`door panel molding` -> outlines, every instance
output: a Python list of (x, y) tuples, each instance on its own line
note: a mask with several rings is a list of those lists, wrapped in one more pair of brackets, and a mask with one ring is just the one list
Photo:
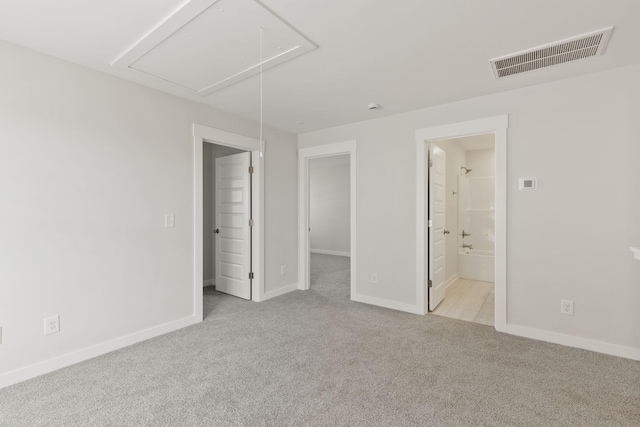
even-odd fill
[(433, 311), (440, 302), (444, 299), (446, 290), (445, 266), (446, 260), (446, 242), (444, 233), (446, 213), (446, 198), (445, 194), (446, 178), (446, 153), (433, 143), (429, 143), (428, 192), (429, 215), (431, 220), (431, 225), (428, 229), (429, 265), (428, 278), (431, 282), (431, 286), (427, 288), (428, 296), (428, 310)]
[(251, 229), (250, 224), (251, 212), (251, 206), (250, 202), (251, 194), (250, 182), (251, 178), (249, 171), (251, 163), (250, 152), (242, 152), (237, 154), (216, 158), (215, 181), (215, 192), (216, 218), (214, 228), (219, 229), (219, 233), (215, 233), (216, 245), (215, 254), (216, 270), (216, 285), (218, 291), (249, 300), (251, 299)]

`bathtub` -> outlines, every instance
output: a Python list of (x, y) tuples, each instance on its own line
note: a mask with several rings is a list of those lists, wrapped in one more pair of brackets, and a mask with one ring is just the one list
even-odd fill
[(464, 251), (460, 251), (458, 255), (458, 262), (459, 278), (489, 282), (495, 282), (495, 271), (494, 254), (492, 251), (480, 250), (471, 250), (465, 249)]

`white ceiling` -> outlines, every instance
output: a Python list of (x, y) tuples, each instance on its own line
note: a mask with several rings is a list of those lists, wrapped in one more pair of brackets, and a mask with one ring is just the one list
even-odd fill
[[(400, 0), (395, 2), (376, 0), (318, 0), (314, 1), (264, 0), (260, 3), (319, 48), (267, 70), (264, 74), (264, 119), (267, 124), (295, 133), (335, 126), (623, 66), (640, 63), (640, 0)], [(259, 117), (259, 79), (253, 76), (205, 96), (132, 69), (111, 65), (184, 7), (205, 9), (214, 0), (112, 0), (101, 2), (81, 0), (1, 0), (0, 5), (0, 38), (57, 57), (228, 111), (253, 120)], [(615, 29), (604, 55), (495, 81), (489, 59), (613, 25)], [(368, 111), (366, 105), (371, 102), (382, 104), (382, 110)]]

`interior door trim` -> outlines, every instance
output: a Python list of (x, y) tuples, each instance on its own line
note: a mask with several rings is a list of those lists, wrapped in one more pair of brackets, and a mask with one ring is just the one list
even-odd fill
[(358, 301), (358, 296), (356, 286), (356, 246), (356, 163), (357, 141), (352, 141), (335, 143), (300, 149), (298, 151), (299, 166), (298, 173), (299, 192), (298, 209), (299, 216), (298, 227), (298, 233), (299, 275), (298, 288), (302, 290), (308, 290), (310, 281), (309, 254), (309, 171), (308, 167), (310, 159), (314, 158), (345, 154), (350, 154), (350, 292), (351, 300)]
[(251, 180), (252, 189), (251, 202), (254, 225), (252, 235), (252, 247), (251, 251), (253, 278), (251, 288), (252, 301), (264, 301), (265, 286), (264, 279), (265, 254), (264, 247), (265, 240), (264, 235), (264, 161), (265, 143), (257, 139), (211, 127), (193, 123), (194, 173), (194, 204), (193, 246), (194, 255), (193, 288), (194, 314), (199, 323), (203, 318), (203, 295), (202, 291), (203, 273), (203, 143), (207, 142), (251, 152), (251, 163), (254, 169)]
[(507, 215), (507, 133), (509, 118), (507, 114), (492, 117), (419, 129), (415, 131), (416, 151), (416, 305), (418, 314), (426, 314), (427, 303), (426, 299), (427, 291), (426, 268), (426, 226), (427, 220), (426, 211), (426, 173), (427, 159), (426, 155), (428, 142), (491, 133), (495, 135), (496, 184), (495, 193), (495, 223), (496, 227), (495, 258), (495, 329), (505, 333), (507, 324)]

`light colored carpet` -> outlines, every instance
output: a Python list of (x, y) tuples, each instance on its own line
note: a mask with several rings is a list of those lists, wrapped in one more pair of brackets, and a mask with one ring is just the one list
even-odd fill
[(0, 390), (0, 426), (217, 426), (236, 425), (259, 426), (345, 425), (360, 426), (640, 426), (640, 362), (500, 334), (486, 326), (432, 315), (418, 316), (348, 301), (348, 283), (331, 281), (344, 276), (344, 259), (337, 259), (334, 269), (329, 257), (314, 264), (327, 269), (327, 276), (316, 270), (311, 291), (297, 291), (263, 303), (253, 303), (205, 290), (205, 322), (14, 386)]

